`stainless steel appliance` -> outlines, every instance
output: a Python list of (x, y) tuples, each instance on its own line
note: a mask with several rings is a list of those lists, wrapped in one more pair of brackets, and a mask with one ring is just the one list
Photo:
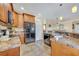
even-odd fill
[(28, 22), (24, 22), (24, 29), (25, 33), (24, 31), (25, 37), (25, 43), (30, 43), (35, 41), (35, 24), (33, 23)]

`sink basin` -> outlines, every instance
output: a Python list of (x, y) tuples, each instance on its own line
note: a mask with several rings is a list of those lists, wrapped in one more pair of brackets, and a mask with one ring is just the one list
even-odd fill
[(54, 36), (56, 39), (57, 40), (63, 39), (63, 36)]

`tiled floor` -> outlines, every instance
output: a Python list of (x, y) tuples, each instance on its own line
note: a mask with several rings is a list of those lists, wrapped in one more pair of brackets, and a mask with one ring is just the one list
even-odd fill
[(50, 51), (51, 48), (45, 44), (44, 43), (43, 47), (39, 47), (34, 43), (30, 43), (28, 44), (23, 44), (20, 49), (21, 50), (20, 53), (21, 56), (50, 56), (51, 52), (50, 54), (51, 50)]

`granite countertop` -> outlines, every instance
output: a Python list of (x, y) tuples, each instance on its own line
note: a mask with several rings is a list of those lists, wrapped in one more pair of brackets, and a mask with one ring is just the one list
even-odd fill
[(79, 34), (79, 32), (71, 31), (67, 31), (55, 30), (58, 32), (65, 32), (75, 34)]
[(0, 52), (3, 51), (13, 48), (20, 47), (21, 43), (19, 37), (11, 37), (11, 39), (7, 41), (0, 41)]
[(55, 40), (55, 41), (66, 45), (72, 48), (76, 48), (79, 49), (79, 39), (73, 38), (72, 37), (68, 38), (60, 36), (58, 37), (54, 36), (54, 40), (53, 38), (50, 38), (51, 41)]

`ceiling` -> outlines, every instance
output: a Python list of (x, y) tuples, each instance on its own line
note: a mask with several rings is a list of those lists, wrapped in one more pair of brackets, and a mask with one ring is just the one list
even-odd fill
[[(50, 20), (56, 20), (59, 16), (63, 16), (63, 18), (67, 20), (67, 19), (71, 19), (79, 17), (79, 5), (77, 2), (76, 4), (72, 3), (63, 3), (61, 7), (60, 4), (61, 3), (14, 3), (13, 6), (15, 10), (16, 11), (20, 13), (24, 13), (31, 14), (36, 16), (37, 14), (41, 14), (45, 19)], [(77, 13), (75, 13), (73, 14), (71, 10), (71, 9), (73, 5), (77, 5), (78, 9)], [(24, 9), (23, 11), (21, 8), (22, 6)]]

